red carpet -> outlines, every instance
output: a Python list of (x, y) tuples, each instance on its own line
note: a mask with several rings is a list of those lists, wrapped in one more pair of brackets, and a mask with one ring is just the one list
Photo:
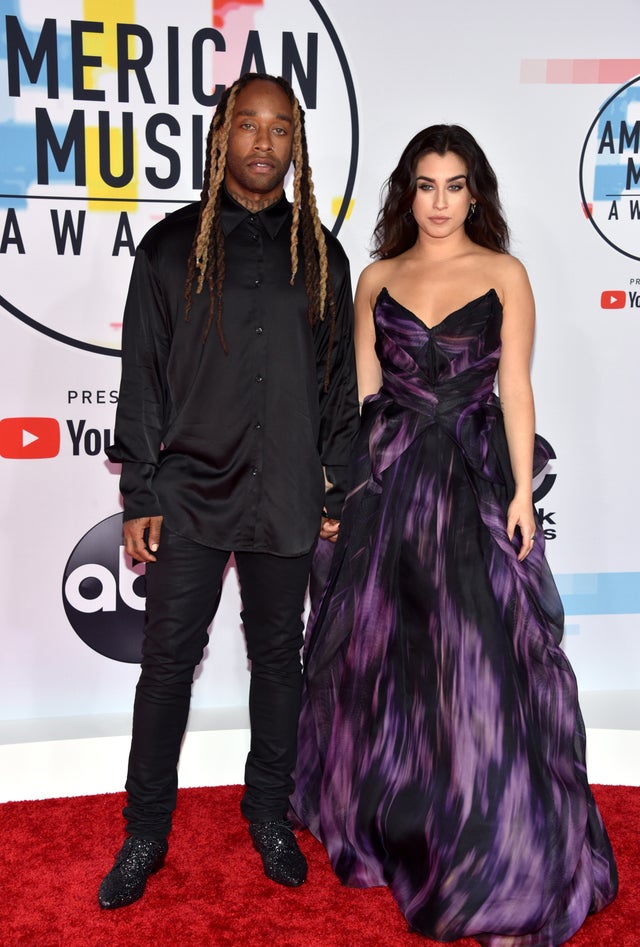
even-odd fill
[[(300, 889), (285, 889), (266, 881), (258, 855), (253, 851), (239, 810), (240, 786), (181, 790), (166, 867), (150, 881), (143, 901), (116, 912), (101, 911), (96, 902), (97, 887), (123, 840), (120, 812), (124, 797), (119, 794), (0, 804), (2, 831), (0, 849), (0, 944), (4, 947), (133, 947), (178, 945), (182, 947), (408, 947), (430, 947), (434, 942), (409, 932), (387, 889), (356, 890), (342, 887), (332, 873), (323, 848), (306, 832), (299, 839), (310, 865), (309, 881)], [(568, 943), (573, 947), (640, 947), (640, 787), (594, 787), (614, 847), (620, 872), (620, 895), (606, 911), (587, 920), (581, 931)], [(461, 947), (476, 945), (467, 939), (456, 942)]]

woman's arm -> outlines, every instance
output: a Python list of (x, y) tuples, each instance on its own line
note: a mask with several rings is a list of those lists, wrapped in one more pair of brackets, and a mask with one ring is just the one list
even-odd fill
[(504, 266), (503, 300), (502, 351), (498, 373), (499, 396), (504, 416), (506, 436), (515, 484), (515, 492), (508, 509), (506, 526), (509, 539), (513, 538), (516, 526), (520, 529), (522, 545), (517, 558), (522, 562), (531, 551), (535, 528), (532, 495), (532, 477), (535, 418), (534, 402), (530, 376), (530, 365), (535, 325), (535, 305), (526, 270), (517, 260), (509, 257)]
[(373, 316), (373, 307), (379, 288), (377, 274), (378, 263), (373, 263), (363, 270), (357, 285), (354, 303), (355, 317), (355, 346), (358, 387), (358, 397), (361, 405), (365, 397), (378, 392), (382, 383), (382, 373), (375, 349), (375, 328)]

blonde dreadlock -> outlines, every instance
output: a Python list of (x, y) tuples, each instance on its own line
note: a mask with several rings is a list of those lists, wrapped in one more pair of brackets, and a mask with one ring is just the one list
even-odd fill
[(206, 280), (209, 293), (209, 314), (203, 337), (204, 344), (214, 320), (223, 350), (228, 352), (222, 324), (223, 295), (222, 290), (225, 272), (224, 239), (221, 224), (221, 204), (229, 138), (235, 103), (239, 92), (252, 81), (263, 80), (274, 82), (283, 89), (291, 104), (293, 117), (292, 161), (294, 166), (292, 218), (290, 245), (291, 269), (290, 285), (294, 283), (299, 263), (299, 240), (302, 245), (305, 289), (308, 301), (307, 315), (311, 326), (324, 319), (326, 310), (329, 316), (329, 336), (324, 382), (327, 391), (330, 375), (330, 363), (335, 333), (335, 302), (329, 277), (326, 241), (317, 209), (308, 155), (303, 112), (288, 82), (281, 78), (259, 73), (246, 73), (224, 92), (211, 123), (207, 140), (205, 170), (198, 223), (189, 259), (185, 287), (186, 319), (191, 309), (194, 280), (197, 294), (201, 293)]

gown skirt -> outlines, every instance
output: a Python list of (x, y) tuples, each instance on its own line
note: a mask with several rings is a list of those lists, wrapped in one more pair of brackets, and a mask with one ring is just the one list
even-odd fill
[[(493, 289), (430, 328), (382, 289), (375, 307), (376, 348), (383, 375), (381, 391), (365, 400), (338, 544), (318, 543), (315, 581), (317, 587), (328, 551), (334, 552), (319, 594), (312, 594), (312, 614), (305, 644), (304, 690), (292, 818), (323, 842), (339, 880), (355, 887), (387, 885), (412, 929), (445, 943), (468, 935), (487, 947), (555, 947), (569, 940), (589, 913), (600, 910), (616, 896), (617, 874), (611, 846), (586, 778), (584, 730), (574, 673), (560, 646), (564, 621), (562, 605), (546, 559), (541, 528), (527, 560), (518, 563), (519, 535), (508, 541), (505, 515), (514, 487), (502, 414), (493, 388), (500, 354), (501, 304)], [(548, 460), (542, 439), (535, 438), (534, 473), (541, 472)]]

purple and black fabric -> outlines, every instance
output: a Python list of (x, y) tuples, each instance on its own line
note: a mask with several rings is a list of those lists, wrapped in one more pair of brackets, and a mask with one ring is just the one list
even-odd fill
[[(501, 410), (493, 388), (500, 354), (501, 304), (494, 290), (460, 308), (431, 329), (383, 290), (374, 309), (378, 352), (384, 377), (380, 393), (366, 399), (339, 539), (322, 597), (315, 602), (307, 640), (294, 813), (325, 845), (340, 881), (351, 886), (388, 885), (411, 928), (444, 942), (471, 935), (486, 947), (555, 947), (570, 938), (588, 914), (604, 907), (616, 895), (617, 873), (609, 841), (586, 778), (584, 729), (574, 674), (560, 646), (564, 618), (561, 602), (546, 559), (541, 529), (528, 559), (518, 563), (519, 537), (509, 542), (504, 524), (513, 482)], [(537, 439), (534, 467), (541, 472), (548, 459)], [(330, 543), (319, 543), (318, 570)]]

